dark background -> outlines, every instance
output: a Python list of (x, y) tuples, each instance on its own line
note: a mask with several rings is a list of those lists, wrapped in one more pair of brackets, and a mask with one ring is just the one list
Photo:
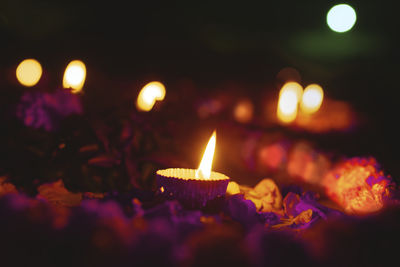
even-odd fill
[(173, 1), (106, 1), (37, 1), (20, 0), (16, 1), (0, 1), (0, 67), (1, 71), (0, 82), (3, 88), (14, 82), (11, 77), (16, 65), (24, 58), (31, 57), (38, 59), (44, 68), (46, 86), (61, 85), (63, 69), (70, 60), (78, 58), (86, 63), (88, 70), (87, 86), (92, 85), (130, 90), (129, 86), (150, 77), (169, 82), (188, 78), (204, 90), (210, 90), (223, 81), (252, 85), (245, 88), (243, 94), (256, 95), (262, 90), (278, 90), (272, 86), (256, 86), (263, 84), (274, 85), (277, 73), (284, 67), (295, 67), (301, 75), (303, 84), (314, 82), (322, 84), (328, 97), (349, 101), (353, 107), (366, 117), (368, 126), (356, 135), (354, 142), (359, 150), (349, 152), (355, 155), (369, 154), (377, 157), (387, 171), (394, 176), (400, 175), (399, 167), (398, 124), (399, 56), (397, 37), (398, 33), (398, 15), (392, 1), (346, 1), (357, 11), (357, 21), (352, 31), (342, 34), (332, 32), (326, 24), (326, 13), (334, 5), (343, 1)]

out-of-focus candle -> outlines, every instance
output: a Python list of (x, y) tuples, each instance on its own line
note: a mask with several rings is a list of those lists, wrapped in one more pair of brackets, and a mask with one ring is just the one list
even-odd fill
[(40, 64), (37, 60), (33, 59), (24, 59), (18, 66), (16, 70), (16, 76), (18, 81), (23, 85), (29, 87), (36, 85), (39, 81), (42, 75), (42, 68)]
[(302, 99), (300, 105), (301, 110), (303, 113), (310, 114), (314, 113), (320, 109), (323, 99), (324, 95), (322, 87), (317, 84), (311, 84), (306, 87), (302, 96)]
[(166, 92), (165, 87), (162, 83), (157, 81), (153, 81), (145, 85), (141, 90), (137, 98), (136, 105), (138, 110), (141, 111), (145, 111), (147, 112), (151, 110), (155, 104), (156, 101), (161, 101), (164, 99)]
[(66, 88), (71, 88), (73, 93), (77, 93), (81, 91), (85, 82), (86, 76), (86, 67), (84, 63), (79, 60), (75, 60), (70, 62), (66, 68), (64, 75), (63, 82), (63, 87)]
[(297, 115), (298, 109), (298, 104), (301, 98), (303, 91), (303, 89), (301, 85), (295, 82), (289, 82), (284, 85), (281, 90), (279, 96), (277, 111), (277, 115), (279, 120), (284, 123), (289, 123), (295, 120)]
[(291, 81), (292, 82), (288, 82), (283, 85), (280, 91), (280, 96), (285, 92), (291, 91), (295, 93), (298, 100), (299, 102), (301, 98), (303, 93), (303, 88), (299, 83)]

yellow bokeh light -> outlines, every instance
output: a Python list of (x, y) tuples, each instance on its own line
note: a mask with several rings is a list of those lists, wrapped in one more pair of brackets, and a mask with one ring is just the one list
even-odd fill
[(287, 82), (282, 88), (280, 92), (279, 97), (277, 111), (277, 115), (279, 120), (285, 123), (289, 123), (295, 120), (297, 115), (298, 109), (298, 103), (301, 98), (303, 93), (303, 89), (301, 85), (295, 82)]
[(300, 105), (301, 111), (307, 114), (311, 114), (314, 113), (319, 110), (320, 107), (322, 103), (324, 94), (323, 91), (322, 87), (317, 84), (311, 84), (305, 88)]
[(288, 82), (283, 85), (280, 92), (280, 95), (285, 92), (289, 91), (293, 91), (295, 93), (298, 100), (299, 102), (301, 98), (303, 93), (303, 88), (299, 83), (291, 81), (292, 82)]
[(143, 111), (150, 111), (153, 107), (156, 101), (161, 101), (164, 99), (166, 92), (165, 86), (161, 83), (157, 81), (153, 81), (145, 85), (141, 90), (137, 98), (136, 107), (137, 105), (138, 110)]
[(196, 178), (201, 179), (210, 179), (212, 167), (212, 163), (216, 144), (216, 132), (215, 130), (210, 138), (204, 153), (200, 164), (198, 169), (197, 169), (195, 174)]
[(356, 13), (354, 9), (350, 6), (346, 4), (338, 4), (340, 5), (336, 5), (329, 10), (327, 16), (327, 23), (331, 30), (335, 31), (340, 33), (349, 31), (354, 25), (356, 21)]
[(24, 59), (18, 66), (16, 70), (16, 76), (19, 82), (23, 85), (29, 87), (36, 85), (39, 81), (42, 75), (42, 68), (40, 64), (37, 60), (33, 59)]
[(70, 62), (66, 68), (64, 75), (63, 82), (63, 87), (66, 88), (71, 88), (73, 93), (76, 93), (81, 91), (85, 82), (86, 76), (86, 67), (84, 63), (79, 60), (75, 60)]

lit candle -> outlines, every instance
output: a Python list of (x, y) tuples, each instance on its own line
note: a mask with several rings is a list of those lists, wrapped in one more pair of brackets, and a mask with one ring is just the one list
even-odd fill
[(300, 105), (301, 111), (306, 114), (311, 114), (317, 112), (320, 108), (323, 100), (323, 96), (324, 96), (322, 87), (317, 84), (311, 84), (306, 87), (302, 96), (301, 102)]
[(77, 93), (81, 91), (85, 82), (86, 76), (86, 67), (84, 63), (82, 61), (78, 60), (74, 60), (70, 62), (66, 68), (63, 79), (63, 87), (66, 88), (70, 88), (72, 89), (72, 93)]
[(37, 60), (33, 59), (24, 59), (18, 66), (16, 70), (16, 76), (19, 82), (23, 85), (27, 87), (31, 87), (37, 84), (39, 81), (42, 75), (42, 68), (40, 64)]
[(277, 109), (277, 116), (280, 121), (284, 123), (288, 123), (293, 122), (296, 118), (298, 110), (298, 104), (301, 98), (303, 91), (303, 89), (301, 85), (295, 82), (287, 82), (282, 88), (280, 92), (279, 97)]
[(136, 105), (137, 109), (140, 111), (148, 112), (148, 111), (152, 110), (153, 106), (155, 105), (156, 101), (161, 101), (164, 99), (166, 92), (165, 87), (162, 83), (155, 81), (154, 81), (145, 85), (141, 90), (137, 98)]
[(225, 195), (229, 181), (229, 177), (220, 173), (212, 171), (212, 164), (216, 142), (216, 133), (214, 131), (208, 143), (199, 167), (197, 170), (193, 169), (171, 168), (157, 171), (157, 185), (161, 193), (166, 197), (176, 199), (188, 206), (195, 207), (205, 207), (208, 201), (216, 199)]
[(215, 149), (216, 143), (216, 132), (214, 131), (208, 143), (202, 159), (198, 169), (196, 171), (195, 175), (196, 179), (210, 179), (212, 166), (213, 157)]

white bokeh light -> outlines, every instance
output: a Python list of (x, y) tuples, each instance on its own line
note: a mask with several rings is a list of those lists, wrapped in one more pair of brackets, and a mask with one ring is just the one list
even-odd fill
[(327, 23), (330, 28), (331, 29), (336, 32), (340, 32), (340, 33), (349, 31), (354, 25), (356, 21), (356, 13), (354, 9), (350, 6), (346, 4), (338, 4), (340, 5), (336, 5), (329, 10), (327, 16)]

